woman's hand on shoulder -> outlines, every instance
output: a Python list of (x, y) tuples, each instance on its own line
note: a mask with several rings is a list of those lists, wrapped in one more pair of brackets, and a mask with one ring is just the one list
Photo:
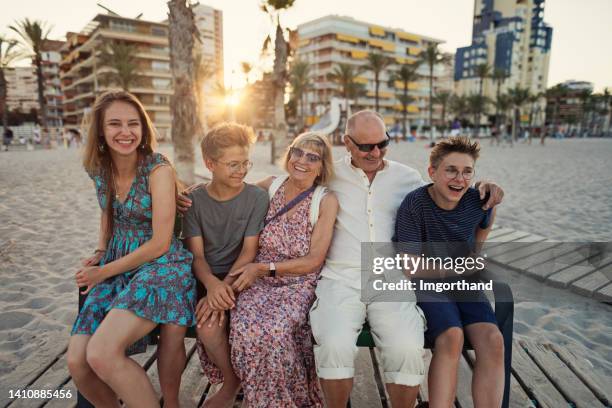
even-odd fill
[(195, 190), (201, 187), (204, 188), (206, 184), (202, 183), (197, 183), (185, 189), (178, 194), (177, 201), (177, 208), (179, 212), (184, 214), (192, 206), (192, 201), (189, 197), (189, 193), (190, 194)]

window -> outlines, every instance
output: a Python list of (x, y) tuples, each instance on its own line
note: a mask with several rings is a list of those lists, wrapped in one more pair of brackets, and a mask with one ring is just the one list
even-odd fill
[(152, 84), (155, 89), (166, 89), (164, 90), (170, 89), (171, 84), (171, 80), (170, 79), (160, 78), (153, 78)]
[(135, 26), (130, 22), (125, 21), (121, 20), (111, 20), (109, 26), (111, 30), (123, 31), (130, 32), (135, 32), (136, 30)]
[(159, 105), (168, 105), (169, 101), (169, 100), (168, 96), (164, 95), (154, 95), (154, 104)]
[(153, 26), (151, 29), (151, 34), (155, 36), (167, 36), (167, 30), (165, 29), (166, 28)]
[(152, 70), (155, 71), (169, 71), (170, 69), (170, 63), (166, 61), (159, 61), (155, 60), (153, 61), (152, 62)]

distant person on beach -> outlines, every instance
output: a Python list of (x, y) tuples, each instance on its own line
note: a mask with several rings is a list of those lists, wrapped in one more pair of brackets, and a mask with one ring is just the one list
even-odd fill
[(190, 191), (189, 195), (192, 205), (184, 215), (183, 232), (186, 246), (194, 256), (193, 271), (198, 281), (198, 301), (196, 309), (198, 342), (198, 352), (203, 369), (212, 384), (224, 382), (222, 388), (208, 400), (206, 406), (230, 406), (240, 387), (240, 382), (231, 365), (228, 337), (229, 310), (235, 307), (237, 294), (243, 285), (247, 275), (241, 278), (232, 273), (253, 262), (257, 252), (260, 233), (264, 226), (264, 221), (268, 208), (268, 196), (264, 190), (252, 184), (245, 183), (244, 179), (253, 164), (249, 158), (251, 145), (255, 142), (255, 135), (250, 127), (232, 123), (224, 123), (216, 126), (207, 133), (201, 143), (204, 164), (212, 172), (212, 179), (208, 184), (198, 186)]
[(6, 127), (3, 133), (3, 142), (4, 150), (7, 151), (9, 150), (9, 146), (11, 145), (14, 135), (12, 130), (10, 127)]
[[(425, 321), (415, 302), (379, 302), (365, 303), (361, 301), (361, 246), (363, 242), (391, 242), (397, 211), (406, 193), (422, 186), (424, 182), (417, 171), (400, 163), (384, 159), (389, 143), (381, 115), (365, 109), (352, 115), (347, 122), (344, 143), (349, 154), (334, 164), (334, 177), (329, 188), (338, 198), (339, 208), (332, 241), (316, 290), (317, 298), (310, 312), (311, 326), (316, 343), (314, 349), (317, 371), (328, 408), (346, 407), (353, 384), (355, 360), (357, 353), (356, 341), (365, 321), (369, 323), (375, 343), (381, 354), (383, 377), (393, 407), (413, 407), (424, 373), (423, 352)], [(501, 202), (503, 191), (493, 183), (481, 183), (479, 188), (482, 198), (488, 190), (490, 197), (485, 206), (489, 208)]]
[(164, 156), (154, 152), (155, 143), (153, 126), (141, 103), (130, 92), (110, 91), (99, 96), (92, 109), (92, 116), (83, 163), (94, 184), (102, 212), (98, 244), (92, 256), (85, 260), (76, 274), (76, 284), (88, 295), (73, 326), (67, 354), (68, 368), (79, 391), (95, 406), (120, 407), (119, 398), (129, 407), (159, 407), (159, 400), (145, 372), (127, 354), (144, 351), (148, 343), (147, 334), (161, 324), (157, 364), (165, 407), (177, 407), (181, 375), (186, 361), (184, 338), (187, 328), (195, 323), (194, 314), (196, 286), (191, 270), (192, 256), (173, 235), (176, 206), (176, 182), (173, 168)]
[(308, 314), (314, 300), (317, 280), (332, 238), (338, 203), (333, 193), (328, 193), (326, 187), (333, 175), (332, 148), (327, 138), (315, 132), (308, 132), (298, 136), (288, 148), (283, 161), (288, 176), (269, 177), (259, 184), (269, 191), (270, 203), (265, 225), (259, 239), (259, 247), (255, 261), (231, 273), (239, 279), (232, 285), (239, 293), (235, 309), (231, 311), (230, 338), (232, 362), (238, 376), (241, 380), (245, 398), (249, 407), (323, 407), (323, 400), (316, 373), (313, 350), (313, 344)]
[[(439, 143), (432, 149), (428, 173), (433, 183), (414, 190), (405, 197), (397, 213), (394, 241), (398, 243), (398, 251), (418, 257), (422, 256), (446, 258), (471, 257), (479, 250), (478, 245), (485, 241), (493, 224), (495, 209), (482, 210), (484, 202), (476, 189), (470, 187), (475, 173), (475, 163), (479, 155), (479, 145), (465, 137), (455, 137)], [(504, 352), (503, 339), (490, 303), (483, 291), (451, 290), (439, 293), (433, 290), (420, 290), (419, 281), (430, 282), (455, 282), (461, 280), (478, 281), (453, 270), (420, 270), (412, 278), (417, 285), (416, 295), (419, 307), (424, 311), (427, 322), (426, 339), (435, 345), (428, 375), (429, 407), (451, 407), (455, 399), (458, 366), (466, 336), (474, 349), (476, 357), (472, 382), (474, 407), (501, 407), (504, 386)]]

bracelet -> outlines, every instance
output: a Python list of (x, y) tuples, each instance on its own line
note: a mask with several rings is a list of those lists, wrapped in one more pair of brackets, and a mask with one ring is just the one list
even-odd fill
[(94, 250), (94, 255), (100, 252), (101, 253), (105, 253), (106, 251), (106, 249), (102, 249), (98, 248)]

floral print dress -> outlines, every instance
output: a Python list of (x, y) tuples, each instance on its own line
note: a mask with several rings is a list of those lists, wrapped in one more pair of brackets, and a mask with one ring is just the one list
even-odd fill
[[(316, 373), (313, 350), (313, 343), (308, 316), (309, 310), (315, 299), (315, 289), (320, 269), (306, 275), (294, 277), (267, 277), (256, 280), (254, 284), (238, 296), (235, 310), (231, 311), (230, 330), (230, 339), (232, 364), (237, 375), (241, 380), (244, 394), (250, 408), (263, 407), (321, 407), (323, 403)], [(312, 230), (309, 219), (312, 194), (298, 204), (292, 212), (279, 217), (268, 224), (260, 234), (258, 251), (255, 262), (279, 262), (305, 256), (309, 253)], [(285, 206), (285, 182), (275, 194), (271, 201), (267, 216), (267, 220)]]
[[(173, 236), (169, 251), (160, 257), (124, 273), (110, 278), (96, 285), (89, 293), (76, 319), (71, 334), (81, 334), (92, 335), (110, 310), (114, 308), (128, 310), (139, 316), (160, 324), (174, 324), (184, 326), (191, 326), (195, 324), (194, 314), (196, 291), (195, 279), (191, 271), (192, 254)], [(113, 234), (108, 243), (108, 247), (101, 261), (100, 266), (120, 258), (134, 251), (152, 238), (152, 199), (149, 189), (149, 176), (152, 170), (159, 166), (169, 164), (168, 160), (160, 153), (153, 153), (140, 159), (136, 177), (124, 202), (113, 199), (114, 223)], [(90, 175), (94, 182), (100, 207), (104, 210), (106, 206), (106, 181), (102, 175)], [(149, 340), (145, 337), (129, 348), (128, 353), (143, 352)]]

